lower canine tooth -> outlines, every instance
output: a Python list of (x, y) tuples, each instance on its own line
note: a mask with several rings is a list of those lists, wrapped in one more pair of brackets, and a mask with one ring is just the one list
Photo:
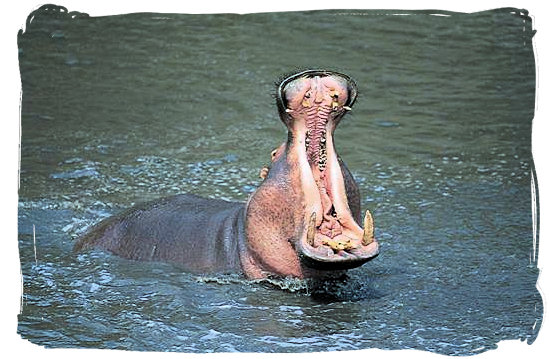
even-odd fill
[(347, 111), (351, 111), (352, 110), (351, 107), (347, 106), (343, 106), (343, 109)]
[(374, 225), (373, 218), (369, 210), (366, 210), (365, 214), (364, 223), (364, 229), (362, 243), (364, 246), (368, 245), (374, 241)]
[(308, 226), (307, 237), (307, 243), (311, 246), (313, 246), (314, 242), (315, 234), (316, 214), (317, 213), (313, 212), (310, 218)]

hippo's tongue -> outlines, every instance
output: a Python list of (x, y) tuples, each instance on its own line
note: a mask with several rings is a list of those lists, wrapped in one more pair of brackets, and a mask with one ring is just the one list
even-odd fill
[(342, 171), (334, 145), (333, 136), (334, 129), (353, 101), (349, 79), (330, 73), (309, 73), (286, 84), (283, 91), (286, 107), (286, 122), (295, 140), (293, 148), (300, 160), (301, 181), (305, 199), (305, 216), (304, 221), (307, 225), (301, 238), (297, 243), (297, 247), (305, 263), (309, 266), (321, 269), (342, 269), (355, 267), (378, 255), (378, 243), (374, 239), (372, 217), (368, 211), (365, 215), (365, 229), (361, 228), (354, 220), (349, 207)]

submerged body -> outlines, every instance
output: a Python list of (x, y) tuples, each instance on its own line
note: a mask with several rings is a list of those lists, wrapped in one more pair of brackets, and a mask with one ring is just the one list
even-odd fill
[(358, 188), (351, 174), (336, 153), (332, 136), (337, 124), (353, 104), (357, 93), (355, 83), (345, 75), (323, 70), (309, 70), (289, 76), (280, 83), (277, 89), (277, 105), (281, 119), (288, 129), (288, 139), (272, 155), (272, 166), (264, 174), (265, 180), (250, 197), (246, 204), (201, 198), (193, 195), (180, 195), (147, 203), (101, 222), (77, 242), (75, 250), (98, 247), (126, 258), (141, 260), (158, 260), (176, 262), (189, 272), (243, 272), (248, 278), (261, 278), (272, 275), (298, 278), (321, 277), (332, 271), (339, 271), (359, 266), (378, 255), (378, 243), (375, 238), (372, 216), (366, 211), (363, 229), (360, 225), (360, 200)]
[(145, 203), (132, 208), (116, 216), (111, 217), (100, 223), (78, 241), (74, 250), (81, 250), (95, 247), (107, 250), (122, 257), (135, 260), (167, 261), (179, 264), (186, 271), (200, 273), (221, 272), (228, 273), (241, 271), (241, 264), (239, 250), (245, 246), (244, 237), (244, 203), (230, 202), (221, 200), (207, 199), (191, 194), (183, 194)]

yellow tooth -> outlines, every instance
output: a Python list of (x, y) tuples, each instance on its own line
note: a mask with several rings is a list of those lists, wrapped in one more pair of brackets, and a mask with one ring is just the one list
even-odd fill
[(313, 246), (314, 242), (315, 234), (316, 214), (317, 213), (313, 212), (310, 218), (308, 226), (307, 237), (307, 243), (311, 246)]
[(322, 245), (326, 245), (335, 250), (347, 250), (355, 248), (354, 244), (349, 240), (350, 239), (345, 240), (324, 239), (322, 241)]
[(340, 104), (336, 101), (333, 101), (331, 107), (332, 105), (332, 109), (334, 109), (338, 107), (339, 105)]
[(265, 179), (267, 177), (269, 170), (269, 168), (264, 166), (260, 171), (259, 176), (261, 179)]
[(310, 103), (308, 99), (304, 99), (302, 102), (302, 106), (305, 107), (310, 107)]
[(364, 229), (362, 243), (364, 246), (368, 245), (374, 241), (374, 225), (373, 218), (369, 210), (366, 210), (364, 220)]

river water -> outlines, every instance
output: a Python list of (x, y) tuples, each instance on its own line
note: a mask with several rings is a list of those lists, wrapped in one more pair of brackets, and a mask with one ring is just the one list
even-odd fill
[[(130, 14), (121, 16), (91, 17), (50, 6), (30, 15), (25, 31), (18, 36), (23, 95), (19, 211), (19, 244), (24, 293), (18, 328), (20, 336), (41, 346), (124, 349), (142, 351), (224, 352), (232, 351), (299, 352), (362, 349), (415, 349), (451, 355), (469, 355), (493, 349), (500, 340), (519, 339), (534, 342), (542, 322), (543, 304), (537, 289), (537, 215), (531, 211), (536, 193), (530, 139), (535, 97), (535, 71), (530, 18), (515, 8), (472, 14), (349, 10), (231, 15)], [(340, 124), (335, 139), (339, 153), (361, 186), (363, 207), (374, 212), (381, 249), (380, 257), (350, 272), (341, 282), (307, 283), (296, 281), (250, 282), (238, 276), (199, 276), (183, 273), (171, 264), (131, 262), (100, 251), (75, 254), (71, 251), (75, 239), (93, 224), (138, 202), (187, 191), (207, 197), (243, 201), (259, 185), (258, 170), (269, 161), (269, 152), (287, 137), (273, 104), (274, 82), (285, 73), (314, 66), (345, 72), (357, 81), (360, 93), (351, 115)]]

